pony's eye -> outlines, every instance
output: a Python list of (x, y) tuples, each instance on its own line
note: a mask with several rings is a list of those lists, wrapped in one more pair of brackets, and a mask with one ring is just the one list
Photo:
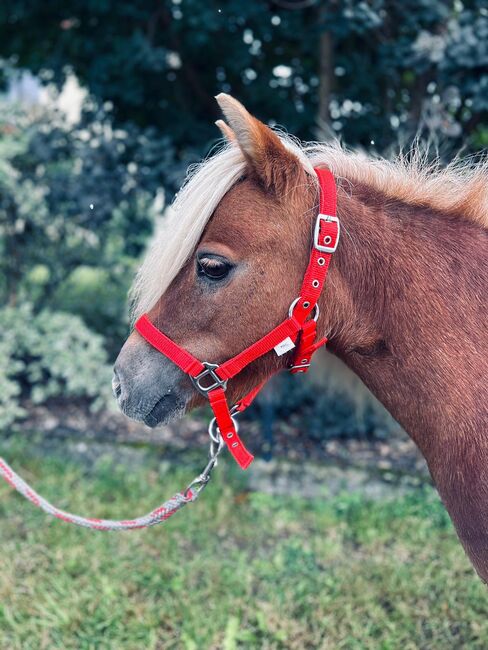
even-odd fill
[(227, 277), (232, 267), (230, 263), (221, 257), (208, 254), (202, 254), (197, 259), (197, 273), (199, 277), (203, 277), (215, 281), (223, 280)]

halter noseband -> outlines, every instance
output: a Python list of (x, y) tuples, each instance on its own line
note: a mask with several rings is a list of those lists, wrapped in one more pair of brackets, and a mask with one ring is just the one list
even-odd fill
[(208, 399), (215, 416), (209, 428), (210, 435), (219, 441), (223, 439), (232, 455), (242, 469), (246, 469), (254, 458), (240, 439), (235, 415), (248, 407), (266, 382), (262, 382), (229, 409), (225, 392), (228, 380), (234, 377), (253, 361), (274, 349), (278, 357), (296, 347), (290, 370), (294, 374), (308, 371), (313, 353), (327, 342), (326, 338), (316, 341), (317, 320), (319, 313), (318, 300), (323, 289), (331, 258), (337, 247), (340, 233), (339, 221), (336, 215), (336, 189), (334, 177), (329, 170), (314, 169), (319, 181), (320, 195), (320, 206), (314, 229), (313, 245), (299, 296), (291, 304), (287, 318), (256, 342), (220, 365), (196, 359), (193, 355), (173, 341), (153, 325), (146, 314), (140, 317), (134, 326), (138, 332), (156, 349), (167, 357), (185, 373), (189, 375), (196, 389)]

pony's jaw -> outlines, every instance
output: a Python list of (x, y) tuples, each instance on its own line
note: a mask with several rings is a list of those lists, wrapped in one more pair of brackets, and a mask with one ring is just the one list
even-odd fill
[(151, 428), (168, 423), (183, 416), (187, 410), (193, 394), (192, 388), (184, 374), (173, 364), (159, 353), (144, 342), (134, 342), (129, 338), (119, 354), (115, 364), (112, 385), (114, 395), (122, 412), (132, 419), (143, 422)]

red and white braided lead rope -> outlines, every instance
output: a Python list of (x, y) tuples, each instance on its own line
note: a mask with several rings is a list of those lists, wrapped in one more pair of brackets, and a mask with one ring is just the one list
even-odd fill
[(186, 504), (196, 500), (199, 492), (189, 489), (184, 492), (178, 493), (153, 511), (141, 517), (131, 520), (109, 520), (83, 517), (58, 509), (40, 495), (32, 488), (6, 463), (4, 459), (0, 458), (0, 475), (8, 484), (36, 506), (48, 514), (66, 522), (91, 529), (105, 531), (112, 531), (131, 530), (153, 526), (165, 521)]
[(210, 458), (203, 472), (190, 483), (186, 490), (177, 494), (154, 510), (144, 516), (129, 520), (109, 520), (83, 517), (62, 510), (54, 506), (40, 495), (15, 472), (4, 459), (0, 457), (0, 476), (13, 488), (33, 504), (48, 514), (68, 523), (95, 530), (106, 531), (118, 531), (139, 529), (154, 526), (167, 520), (180, 509), (188, 503), (196, 501), (199, 495), (210, 479), (212, 471), (217, 464), (217, 459), (224, 445), (219, 432), (213, 431), (209, 425), (209, 433), (211, 438), (210, 451)]
[(224, 442), (214, 419), (210, 423), (208, 429), (210, 440), (209, 460), (202, 473), (197, 476), (189, 485), (184, 492), (179, 492), (151, 512), (135, 519), (114, 520), (110, 519), (95, 519), (91, 517), (81, 517), (57, 508), (39, 494), (15, 472), (4, 459), (0, 457), (0, 477), (30, 502), (48, 514), (68, 523), (96, 530), (134, 530), (138, 528), (147, 528), (166, 521), (186, 504), (197, 500), (201, 492), (207, 484), (217, 463), (218, 456), (224, 447)]

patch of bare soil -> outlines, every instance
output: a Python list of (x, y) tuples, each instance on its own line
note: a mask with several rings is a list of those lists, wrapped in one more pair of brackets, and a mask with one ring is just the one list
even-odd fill
[[(307, 433), (283, 421), (274, 421), (271, 434), (264, 436), (259, 421), (243, 420), (240, 433), (251, 451), (260, 459), (299, 466), (305, 462), (317, 465), (335, 466), (345, 470), (365, 472), (389, 483), (405, 482), (415, 484), (430, 480), (426, 465), (419, 451), (405, 433), (400, 430), (392, 432), (386, 439), (336, 439), (325, 436), (323, 440), (308, 437)], [(51, 403), (49, 408), (30, 406), (28, 418), (21, 424), (21, 431), (27, 434), (34, 432), (41, 435), (51, 442), (63, 440), (70, 443), (84, 443), (84, 447), (101, 444), (154, 448), (170, 456), (177, 456), (186, 449), (202, 449), (206, 452), (208, 441), (206, 430), (208, 419), (205, 413), (198, 413), (193, 417), (187, 417), (173, 424), (152, 429), (131, 420), (117, 412), (90, 413), (84, 404)]]

